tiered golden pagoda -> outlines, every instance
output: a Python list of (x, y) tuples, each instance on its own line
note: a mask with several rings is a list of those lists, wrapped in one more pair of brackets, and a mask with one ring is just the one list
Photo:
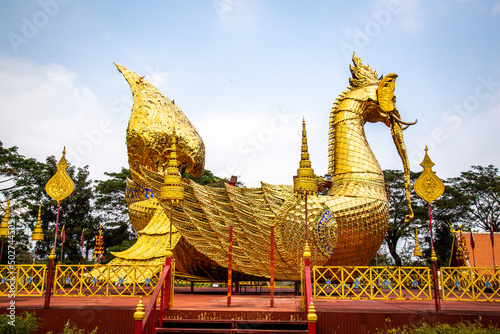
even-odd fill
[(297, 170), (297, 174), (294, 178), (294, 189), (295, 193), (299, 194), (303, 194), (316, 195), (318, 191), (318, 181), (311, 166), (311, 162), (309, 158), (305, 118), (303, 118), (302, 140), (301, 153), (301, 159)]
[(167, 172), (164, 178), (164, 184), (161, 188), (160, 194), (162, 199), (166, 201), (170, 201), (172, 203), (177, 203), (184, 199), (184, 189), (182, 185), (181, 177), (179, 173), (177, 158), (177, 149), (176, 145), (175, 130), (172, 139), (172, 143), (170, 157), (168, 165)]
[(3, 239), (9, 236), (9, 226), (8, 222), (10, 217), (9, 213), (10, 207), (10, 194), (9, 196), (5, 213), (2, 221), (0, 225), (0, 237)]
[[(275, 276), (277, 280), (295, 280), (300, 278), (299, 271), (305, 239), (312, 250), (311, 265), (367, 265), (377, 252), (387, 230), (389, 213), (383, 173), (366, 140), (364, 129), (365, 122), (382, 122), (389, 127), (403, 164), (408, 205), (407, 221), (413, 218), (410, 200), (409, 163), (403, 137), (403, 125), (415, 124), (402, 122), (395, 104), (394, 94), (396, 74), (390, 74), (380, 79), (378, 74), (354, 55), (350, 85), (336, 100), (330, 113), (329, 172), (332, 181), (327, 195), (311, 196), (306, 201), (294, 193), (314, 194), (323, 180), (314, 176), (308, 156), (304, 122), (300, 168), (294, 185), (274, 185), (263, 183), (257, 188), (233, 187), (226, 183), (223, 187), (200, 186), (191, 180), (183, 180), (184, 200), (174, 202), (164, 186), (172, 183), (175, 167), (197, 178), (204, 170), (205, 152), (203, 141), (192, 124), (177, 106), (143, 78), (121, 66), (116, 65), (130, 85), (134, 99), (130, 121), (127, 130), (127, 144), (132, 180), (128, 181), (126, 195), (131, 222), (139, 234), (138, 242), (125, 252), (113, 253), (117, 258), (113, 263), (164, 263), (165, 246), (169, 244), (170, 222), (174, 238), (171, 245), (176, 263), (176, 272), (224, 281), (227, 275), (229, 226), (233, 226), (233, 253), (232, 274), (234, 281), (269, 277), (270, 226), (275, 226), (276, 251), (279, 255), (275, 260)], [(169, 165), (166, 176), (163, 169), (173, 142), (176, 146), (177, 166)], [(305, 219), (306, 206), (309, 213)]]
[(104, 253), (104, 249), (102, 231), (102, 227), (100, 226), (99, 225), (98, 234), (96, 237), (95, 246), (93, 251), (93, 255), (96, 259), (98, 264), (100, 261), (101, 257)]
[(39, 206), (37, 222), (34, 230), (32, 236), (32, 240), (36, 242), (43, 241), (44, 237), (44, 236), (41, 224), (41, 203)]
[(418, 257), (422, 257), (423, 255), (419, 242), (418, 235), (418, 229), (414, 229), (416, 230), (415, 239), (415, 245), (414, 256)]

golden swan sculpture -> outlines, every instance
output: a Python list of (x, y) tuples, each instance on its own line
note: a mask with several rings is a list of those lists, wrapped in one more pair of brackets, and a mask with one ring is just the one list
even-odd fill
[[(404, 126), (415, 124), (402, 122), (395, 106), (394, 90), (397, 75), (390, 74), (382, 78), (354, 54), (349, 87), (336, 98), (330, 114), (329, 133), (329, 169), (331, 184), (327, 195), (307, 196), (307, 236), (312, 255), (311, 265), (367, 265), (378, 250), (388, 227), (389, 211), (383, 173), (366, 140), (364, 126), (367, 122), (382, 122), (389, 127), (403, 164), (409, 212), (405, 220), (413, 219), (410, 199), (409, 164), (403, 137)], [(228, 184), (221, 188), (198, 185), (191, 180), (183, 179), (184, 200), (173, 205), (173, 236), (172, 247), (177, 270), (185, 274), (222, 281), (227, 279), (229, 226), (233, 226), (233, 280), (267, 278), (270, 274), (270, 227), (275, 225), (275, 279), (280, 280), (300, 280), (300, 262), (306, 241), (305, 199), (296, 195), (292, 185), (275, 185), (264, 183), (258, 188), (233, 187)], [(203, 141), (191, 123), (177, 106), (143, 78), (121, 66), (116, 65), (130, 85), (135, 100), (127, 132), (127, 148), (133, 180), (128, 180), (126, 195), (131, 222), (140, 235), (137, 243), (125, 252), (115, 253), (115, 264), (126, 263), (163, 264), (169, 243), (168, 237), (169, 231), (170, 201), (160, 198), (173, 135), (177, 142), (177, 155), (180, 169), (197, 177), (203, 172), (205, 153)], [(306, 135), (304, 123), (302, 162), (308, 160)]]

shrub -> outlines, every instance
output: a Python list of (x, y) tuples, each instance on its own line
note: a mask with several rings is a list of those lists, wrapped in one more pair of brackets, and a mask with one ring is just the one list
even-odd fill
[(40, 320), (42, 319), (36, 317), (34, 313), (26, 311), (20, 315), (16, 315), (14, 319), (12, 319), (6, 314), (0, 315), (0, 333), (5, 334), (27, 334), (35, 332), (40, 326)]
[(475, 323), (467, 322), (458, 323), (454, 325), (444, 324), (436, 324), (432, 325), (425, 323), (415, 326), (403, 326), (403, 328), (397, 328), (382, 330), (378, 330), (378, 334), (500, 334), (500, 329), (491, 324), (485, 328), (478, 319)]
[[(84, 330), (83, 329), (79, 329), (75, 326), (71, 327), (70, 325), (70, 321), (68, 318), (68, 321), (66, 323), (62, 333), (59, 334), (86, 334)], [(97, 326), (92, 332), (86, 333), (89, 334), (97, 334)], [(52, 332), (48, 332), (47, 334), (53, 334)]]

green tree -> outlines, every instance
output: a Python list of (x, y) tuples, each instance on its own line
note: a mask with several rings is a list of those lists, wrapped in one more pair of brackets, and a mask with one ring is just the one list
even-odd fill
[(471, 166), (471, 170), (461, 173), (460, 177), (450, 179), (450, 186), (460, 193), (460, 198), (456, 198), (460, 210), (466, 214), (461, 216), (459, 222), (465, 227), (474, 227), (489, 231), (491, 222), (495, 231), (500, 231), (500, 177), (498, 169), (492, 165), (486, 167), (480, 166)]
[[(407, 202), (405, 189), (404, 172), (399, 170), (384, 170), (384, 175), (389, 206), (389, 224), (385, 239), (389, 252), (394, 260), (396, 266), (403, 266), (403, 260), (410, 261), (413, 250), (408, 247), (403, 248), (398, 246), (399, 242), (415, 236), (415, 228), (420, 227), (422, 223), (422, 218), (425, 217), (425, 210), (422, 205), (422, 202), (413, 191), (411, 195), (412, 206), (415, 216), (413, 220), (407, 223), (403, 220), (408, 213)], [(420, 173), (411, 173), (410, 177), (412, 184), (418, 177)]]
[[(34, 192), (31, 185), (39, 180), (45, 167), (43, 163), (38, 162), (36, 159), (26, 158), (18, 152), (18, 148), (14, 146), (9, 148), (4, 148), (2, 142), (0, 142), (0, 190), (1, 196), (0, 200), (2, 208), (1, 213), (3, 218), (9, 197), (11, 198), (10, 207), (10, 218), (11, 228), (10, 232), (14, 234), (14, 238), (16, 251), (16, 263), (20, 264), (25, 263), (31, 263), (32, 259), (30, 232), (30, 223), (25, 220), (27, 210), (26, 203), (26, 198), (33, 198)], [(5, 241), (1, 263), (6, 263), (7, 254), (6, 250), (8, 246)], [(36, 222), (36, 215), (34, 220)]]
[(127, 178), (131, 178), (130, 170), (122, 167), (120, 172), (104, 173), (109, 178), (106, 180), (97, 180), (94, 187), (96, 199), (95, 200), (95, 216), (101, 223), (103, 227), (103, 235), (105, 251), (105, 256), (102, 263), (107, 263), (115, 257), (109, 252), (125, 250), (130, 247), (136, 239), (137, 235), (129, 223), (128, 208), (125, 198), (125, 193)]
[[(5, 149), (0, 144), (0, 179), (4, 180), (4, 186), (1, 190), (3, 201), (10, 195), (11, 199), (11, 218), (14, 224), (17, 239), (16, 249), (18, 256), (18, 263), (32, 261), (28, 256), (34, 253), (31, 235), (36, 223), (39, 205), (41, 205), (41, 221), (44, 234), (44, 239), (37, 248), (37, 258), (42, 259), (47, 257), (54, 244), (55, 228), (57, 213), (57, 203), (46, 194), (45, 187), (48, 181), (57, 171), (56, 165), (57, 161), (54, 156), (47, 157), (46, 162), (43, 163), (31, 158), (26, 158), (18, 153), (16, 147)], [(86, 240), (92, 239), (97, 231), (96, 221), (93, 217), (91, 182), (89, 175), (88, 166), (77, 168), (71, 166), (66, 170), (75, 184), (75, 190), (69, 197), (60, 203), (58, 238), (63, 224), (65, 225), (66, 241), (64, 245), (64, 252), (69, 263), (78, 263), (80, 258), (80, 238), (83, 227), (85, 228)], [(57, 243), (56, 255), (60, 256), (60, 243)], [(91, 248), (88, 241), (86, 252)]]
[[(205, 169), (200, 177), (196, 178), (195, 178), (190, 175), (186, 173), (183, 174), (183, 178), (190, 179), (191, 179), (196, 183), (202, 185), (206, 185), (212, 187), (224, 187), (224, 183), (229, 183), (229, 179), (224, 179), (216, 176), (209, 170)], [(235, 186), (243, 186), (243, 183), (239, 181), (235, 182)]]

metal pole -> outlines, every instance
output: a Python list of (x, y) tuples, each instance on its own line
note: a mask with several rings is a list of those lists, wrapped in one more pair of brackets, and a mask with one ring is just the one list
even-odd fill
[(54, 262), (56, 256), (55, 255), (54, 250), (53, 248), (49, 256), (49, 260), (48, 277), (47, 282), (45, 299), (44, 306), (46, 309), (50, 307), (50, 303), (52, 284), (53, 280)]
[(55, 229), (54, 246), (54, 250), (55, 252), (57, 239), (58, 224), (60, 208), (60, 203), (58, 200), (57, 204), (57, 208), (56, 223)]
[(229, 226), (229, 248), (228, 265), (228, 269), (227, 290), (227, 306), (230, 307), (231, 305), (232, 283), (232, 266), (233, 236), (233, 226)]
[(306, 241), (308, 241), (308, 211), (307, 194), (307, 190), (305, 193), (305, 219), (306, 235)]
[(0, 264), (1, 262), (1, 261), (3, 253), (4, 239), (6, 238), (2, 237), (2, 240), (0, 252)]
[(434, 290), (435, 308), (437, 313), (441, 312), (440, 311), (440, 301), (438, 284), (437, 267), (437, 257), (436, 257), (434, 248), (433, 243), (432, 221), (431, 210), (431, 203), (428, 202), (429, 210), (430, 231), (431, 239), (431, 255), (432, 269), (434, 285)]
[(274, 226), (271, 226), (271, 234), (270, 238), (271, 243), (270, 248), (271, 246), (270, 253), (270, 263), (271, 267), (270, 284), (270, 307), (274, 307), (274, 251), (275, 243)]
[(60, 264), (63, 264), (63, 247), (64, 243), (62, 243), (61, 246), (61, 253), (60, 260)]
[(170, 213), (170, 228), (169, 232), (170, 236), (169, 234), (170, 242), (170, 247), (172, 250), (172, 225), (173, 209), (173, 200), (171, 200)]

